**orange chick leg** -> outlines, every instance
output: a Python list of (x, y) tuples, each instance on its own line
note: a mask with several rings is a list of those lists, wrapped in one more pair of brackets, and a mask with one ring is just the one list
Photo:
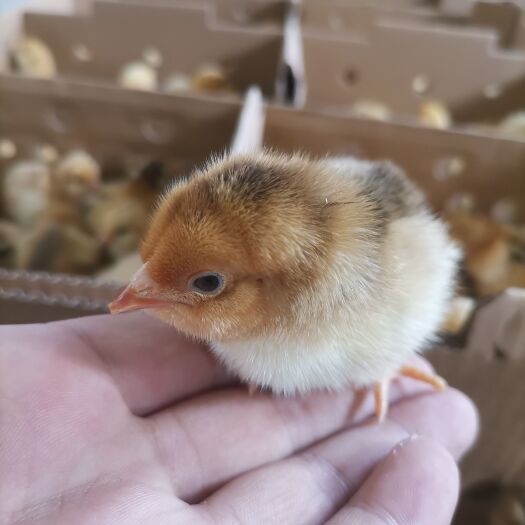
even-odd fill
[(416, 367), (410, 365), (406, 365), (401, 368), (400, 372), (399, 372), (401, 376), (409, 377), (426, 383), (432, 386), (437, 390), (443, 390), (447, 385), (446, 381), (438, 375), (422, 371)]
[[(437, 390), (443, 390), (447, 384), (445, 380), (438, 375), (426, 372), (410, 365), (405, 365), (400, 369), (399, 374), (401, 376), (409, 377), (426, 383), (432, 386)], [(378, 422), (381, 423), (386, 416), (388, 409), (388, 394), (390, 379), (387, 379), (375, 384), (374, 389), (375, 411)]]
[(390, 378), (381, 382), (380, 382), (375, 385), (374, 390), (375, 412), (379, 423), (383, 421), (386, 416), (388, 409), (388, 394), (390, 382)]

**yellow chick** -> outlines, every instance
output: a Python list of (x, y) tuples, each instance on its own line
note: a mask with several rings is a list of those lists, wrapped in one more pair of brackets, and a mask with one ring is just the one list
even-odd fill
[(50, 170), (46, 163), (38, 161), (23, 160), (14, 163), (5, 170), (2, 191), (4, 203), (4, 209), (7, 216), (21, 226), (27, 227), (32, 225), (36, 220), (47, 208), (49, 203), (49, 193), (51, 182)]
[(101, 180), (101, 169), (96, 160), (89, 154), (81, 150), (73, 150), (64, 156), (51, 171), (50, 196), (48, 206), (44, 213), (39, 218), (40, 222), (55, 222), (63, 224), (67, 223), (72, 224), (82, 229), (86, 229), (86, 218), (88, 211), (96, 198), (96, 194), (100, 186)]
[(147, 91), (153, 91), (157, 89), (158, 83), (157, 71), (151, 66), (144, 62), (132, 62), (124, 66), (120, 72), (118, 81), (120, 86), (129, 89), (133, 89)]
[(46, 44), (37, 38), (25, 36), (19, 39), (15, 44), (11, 52), (11, 61), (13, 69), (21, 75), (43, 78), (51, 78), (55, 77), (57, 73), (57, 69), (54, 57), (52, 53)]
[(225, 70), (220, 65), (211, 63), (201, 65), (195, 72), (191, 80), (193, 89), (196, 91), (201, 91), (206, 92), (211, 91), (215, 92), (220, 91), (232, 91), (232, 88), (228, 82), (227, 76)]
[(500, 292), (509, 287), (525, 287), (525, 230), (507, 225), (499, 224), (487, 217), (474, 213), (457, 212), (445, 214), (445, 218), (450, 226), (451, 234), (462, 247), (464, 252), (464, 264), (468, 277), (472, 280), (475, 293), (479, 296), (492, 295)]
[(447, 129), (451, 127), (452, 123), (452, 118), (450, 112), (446, 106), (440, 102), (436, 101), (427, 101), (422, 104), (419, 111), (419, 119), (421, 123), (429, 127), (440, 129)]
[(211, 163), (167, 191), (154, 216), (141, 251), (144, 264), (125, 290), (109, 307), (113, 313), (145, 308), (156, 316), (193, 337), (209, 342), (212, 350), (223, 363), (252, 386), (263, 387), (282, 394), (306, 393), (318, 389), (374, 386), (377, 418), (382, 419), (387, 411), (387, 391), (390, 380), (398, 374), (411, 376), (443, 389), (444, 380), (407, 365), (407, 361), (430, 342), (444, 320), (452, 292), (459, 251), (449, 238), (444, 223), (431, 213), (421, 192), (390, 162), (364, 162), (349, 157), (318, 160), (296, 155), (263, 154), (227, 157)]

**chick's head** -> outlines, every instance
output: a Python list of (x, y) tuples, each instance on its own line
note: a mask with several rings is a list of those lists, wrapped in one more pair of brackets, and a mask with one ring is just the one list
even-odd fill
[(54, 170), (52, 180), (54, 191), (62, 196), (75, 200), (84, 196), (86, 192), (96, 189), (100, 185), (101, 171), (99, 164), (92, 156), (85, 152), (80, 150), (74, 150), (63, 157)]
[(311, 176), (314, 171), (324, 169), (322, 163), (310, 162), (300, 157), (287, 157), (266, 154), (258, 156), (243, 156), (226, 159), (194, 174), (188, 181), (180, 183), (167, 193), (154, 216), (141, 251), (144, 265), (121, 295), (111, 306), (113, 312), (144, 308), (183, 331), (198, 338), (215, 341), (226, 341), (260, 336), (279, 329), (297, 308), (298, 299), (327, 268), (330, 257), (330, 245), (334, 235), (332, 207), (326, 204), (326, 188), (320, 187), (330, 178)]

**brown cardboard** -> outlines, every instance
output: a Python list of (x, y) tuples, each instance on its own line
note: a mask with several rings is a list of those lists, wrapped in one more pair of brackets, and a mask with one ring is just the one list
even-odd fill
[(63, 151), (76, 147), (86, 148), (99, 158), (106, 159), (123, 156), (140, 159), (156, 158), (176, 161), (176, 166), (192, 165), (202, 161), (212, 152), (224, 151), (228, 146), (234, 131), (241, 104), (236, 100), (206, 98), (189, 95), (181, 96), (132, 91), (106, 86), (94, 86), (60, 80), (38, 80), (9, 75), (0, 75), (0, 136), (12, 140), (19, 149), (18, 154), (23, 157), (31, 148), (41, 143), (48, 143)]
[(475, 402), (481, 412), (479, 438), (474, 448), (462, 462), (462, 480), (465, 487), (487, 479), (500, 480), (506, 483), (518, 483), (525, 487), (525, 457), (523, 445), (525, 438), (525, 385), (523, 378), (525, 371), (525, 289), (509, 289), (481, 307), (474, 317), (464, 348), (454, 351), (441, 348), (429, 353), (429, 357), (438, 372), (453, 386), (461, 389)]
[(525, 211), (525, 179), (522, 174), (525, 163), (525, 142), (464, 132), (423, 128), (417, 125), (383, 122), (333, 115), (325, 115), (307, 111), (296, 111), (271, 105), (267, 110), (264, 134), (264, 145), (286, 151), (304, 150), (315, 155), (354, 155), (368, 159), (390, 159), (398, 164), (424, 188), (435, 210), (441, 210), (453, 194), (464, 193), (474, 195), (480, 210), (488, 211), (491, 205), (500, 198), (515, 197), (521, 209)]
[[(305, 31), (303, 40), (307, 89), (307, 107), (341, 112), (357, 101), (364, 100), (378, 101), (384, 104), (395, 114), (417, 115), (423, 100), (436, 99), (447, 105), (456, 121), (461, 121), (464, 109), (479, 99), (487, 100), (487, 106), (502, 103), (507, 113), (517, 109), (515, 97), (509, 95), (513, 85), (525, 77), (525, 52), (504, 52), (497, 48), (496, 35), (482, 31), (427, 27), (385, 22), (375, 26), (367, 38), (338, 38)], [(483, 107), (475, 120), (484, 118)], [(417, 82), (424, 89), (414, 89)], [(523, 98), (519, 96), (521, 104), (519, 108), (523, 108)]]
[[(203, 7), (221, 24), (232, 24), (244, 27), (273, 26), (282, 26), (288, 10), (289, 2), (285, 0), (116, 0), (125, 3), (151, 5), (160, 5), (168, 7)], [(79, 0), (77, 5), (79, 13), (89, 13), (95, 0)]]
[[(230, 81), (239, 94), (253, 84), (259, 84), (266, 97), (273, 97), (283, 42), (282, 31), (277, 29), (253, 30), (249, 31), (232, 27), (226, 29), (214, 25), (213, 19), (206, 16), (206, 10), (201, 7), (175, 9), (170, 6), (130, 4), (115, 2), (95, 3), (91, 16), (68, 17), (29, 13), (25, 14), (24, 27), (26, 34), (38, 37), (49, 46), (55, 57), (60, 77), (85, 81), (115, 84), (122, 67), (131, 62), (140, 60), (146, 48), (153, 47), (161, 53), (162, 61), (157, 71), (161, 80), (174, 73), (189, 73), (204, 63), (217, 62), (226, 69)], [(79, 43), (87, 47), (92, 56), (92, 60), (82, 61), (75, 57), (73, 50)]]

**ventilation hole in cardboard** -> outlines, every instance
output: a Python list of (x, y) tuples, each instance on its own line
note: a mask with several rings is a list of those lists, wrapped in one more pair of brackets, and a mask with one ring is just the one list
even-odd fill
[(484, 96), (488, 99), (496, 99), (500, 97), (502, 93), (502, 87), (496, 84), (490, 84), (486, 86), (485, 86), (483, 90), (483, 92)]
[(82, 44), (75, 44), (72, 49), (72, 53), (75, 59), (80, 62), (86, 63), (92, 61), (93, 57), (90, 49), (86, 45)]
[(50, 129), (56, 133), (62, 134), (67, 132), (70, 128), (69, 116), (65, 110), (57, 108), (52, 108), (47, 111), (44, 116), (44, 122)]
[(429, 92), (431, 86), (431, 82), (429, 77), (423, 74), (418, 74), (413, 78), (412, 83), (412, 88), (413, 92), (419, 95), (425, 94)]
[(434, 163), (433, 172), (433, 176), (436, 180), (443, 181), (460, 175), (464, 172), (466, 164), (464, 159), (457, 155), (452, 156), (440, 158)]
[(358, 75), (357, 71), (353, 68), (348, 68), (343, 71), (342, 75), (342, 79), (345, 85), (350, 86), (354, 85), (358, 80)]
[(330, 14), (328, 21), (329, 28), (335, 31), (341, 31), (345, 29), (345, 26), (344, 21), (340, 16), (336, 14), (332, 14), (331, 16)]
[(57, 149), (53, 146), (49, 144), (41, 144), (35, 148), (35, 156), (37, 159), (49, 164), (53, 163), (57, 160), (59, 155)]
[(143, 122), (140, 126), (141, 133), (146, 140), (156, 144), (166, 144), (173, 140), (175, 134), (175, 130), (172, 121), (154, 120), (149, 120)]
[(473, 212), (475, 207), (475, 200), (472, 194), (461, 192), (452, 195), (446, 202), (444, 208), (445, 212)]
[(503, 350), (499, 347), (495, 345), (493, 351), (494, 358), (497, 360), (499, 360), (503, 361), (507, 359), (507, 357)]
[(11, 140), (6, 138), (0, 138), (0, 159), (9, 159), (13, 158), (16, 154), (17, 150), (15, 143)]
[(243, 23), (243, 24), (248, 22), (250, 17), (246, 7), (238, 5), (238, 6), (233, 7), (231, 10), (231, 14), (234, 20), (239, 23)]
[(163, 61), (162, 52), (161, 54), (160, 50), (152, 46), (148, 46), (142, 51), (142, 56), (145, 62), (151, 66), (157, 68), (161, 66)]

